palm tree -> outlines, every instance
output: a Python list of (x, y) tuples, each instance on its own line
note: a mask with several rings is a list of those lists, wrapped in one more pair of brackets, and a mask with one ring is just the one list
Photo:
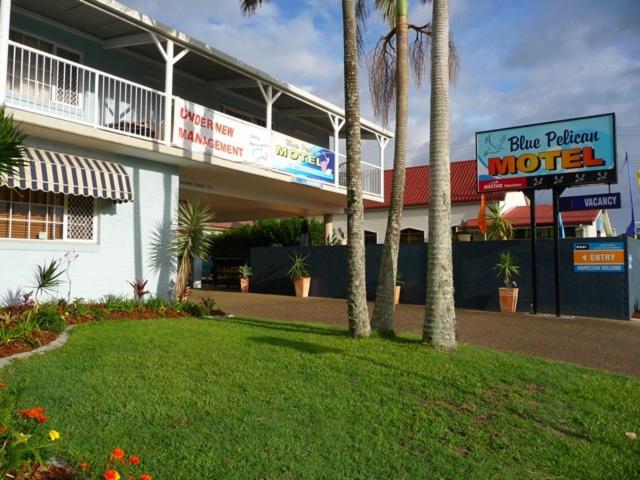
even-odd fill
[(487, 206), (489, 211), (488, 220), (488, 225), (487, 234), (489, 238), (497, 240), (509, 240), (513, 239), (513, 235), (514, 233), (512, 224), (503, 216), (503, 212), (498, 202), (493, 202)]
[[(358, 66), (359, 37), (356, 10), (363, 7), (364, 0), (342, 0), (344, 44), (345, 129), (346, 133), (347, 177), (347, 299), (349, 330), (353, 337), (365, 337), (370, 335), (370, 327), (366, 297), (364, 224), (362, 188), (361, 163), (361, 133), (360, 122)], [(244, 14), (250, 15), (259, 7), (271, 0), (240, 0), (241, 8)]]
[(365, 337), (370, 335), (370, 327), (366, 297), (364, 222), (361, 165), (361, 143), (358, 59), (358, 30), (356, 12), (356, 5), (353, 0), (343, 0), (344, 70), (346, 148), (347, 160), (347, 297), (349, 329), (353, 337)]
[[(378, 277), (375, 306), (371, 325), (384, 334), (394, 334), (394, 308), (393, 293), (396, 282), (397, 264), (404, 193), (408, 127), (409, 67), (410, 62), (414, 73), (414, 81), (418, 87), (422, 86), (424, 78), (425, 60), (430, 45), (431, 23), (419, 26), (408, 23), (409, 7), (409, 0), (375, 0), (375, 6), (385, 20), (390, 23), (391, 30), (379, 40), (369, 60), (369, 82), (374, 110), (377, 117), (388, 123), (390, 112), (395, 98), (395, 133), (393, 178), (390, 207), (388, 214), (385, 238)], [(450, 73), (453, 80), (457, 67), (457, 51), (452, 42), (450, 48)], [(409, 31), (416, 33), (412, 45), (409, 49)], [(431, 0), (418, 0), (423, 5)]]
[(452, 253), (450, 180), (449, 112), (449, 0), (433, 0), (431, 64), (430, 135), (430, 152), (431, 196), (429, 209), (428, 258), (426, 283), (427, 287), (423, 341), (435, 347), (449, 350), (457, 348), (456, 339)]
[(211, 238), (211, 231), (208, 225), (212, 222), (215, 216), (208, 206), (195, 202), (188, 202), (179, 204), (178, 213), (178, 223), (172, 234), (171, 250), (180, 260), (176, 281), (175, 292), (176, 298), (183, 299), (187, 296), (189, 290), (188, 284), (194, 258), (207, 256)]
[(23, 157), (24, 149), (23, 143), (26, 136), (14, 122), (13, 116), (6, 113), (4, 106), (0, 106), (0, 185), (6, 176), (14, 173), (17, 168), (25, 162)]

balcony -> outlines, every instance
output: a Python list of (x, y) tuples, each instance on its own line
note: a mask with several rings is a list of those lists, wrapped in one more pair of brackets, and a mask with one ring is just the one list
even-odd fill
[[(13, 41), (9, 41), (8, 55), (6, 104), (11, 107), (83, 124), (96, 128), (151, 141), (171, 144), (173, 139), (165, 137), (165, 122), (173, 120), (166, 115), (165, 93), (27, 46)], [(375, 196), (382, 196), (383, 167), (367, 162), (362, 162), (363, 192)], [(337, 169), (335, 186), (346, 187), (346, 156), (338, 155), (336, 159)], [(174, 102), (178, 97), (171, 97)]]

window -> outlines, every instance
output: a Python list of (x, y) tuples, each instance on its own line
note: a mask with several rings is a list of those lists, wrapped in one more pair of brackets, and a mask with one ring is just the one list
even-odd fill
[(400, 243), (424, 243), (425, 240), (424, 235), (424, 231), (410, 228), (405, 229), (401, 230), (400, 237)]
[(368, 231), (365, 230), (364, 234), (365, 240), (365, 244), (377, 244), (377, 234), (376, 232)]
[[(65, 62), (42, 56), (26, 51), (14, 54), (12, 46), (9, 53), (8, 76), (9, 89), (18, 90), (22, 93), (70, 106), (81, 107), (81, 95), (79, 81), (79, 67)], [(82, 59), (80, 53), (69, 50), (53, 43), (16, 30), (10, 30), (10, 39), (16, 42), (46, 53), (54, 55), (69, 62), (80, 63)]]
[(87, 197), (73, 196), (35, 191), (10, 189), (5, 187), (0, 187), (0, 239), (58, 240), (91, 241), (95, 239), (95, 199)]

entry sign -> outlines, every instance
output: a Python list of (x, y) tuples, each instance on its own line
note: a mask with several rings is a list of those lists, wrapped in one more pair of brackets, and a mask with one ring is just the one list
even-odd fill
[(624, 246), (623, 242), (600, 242), (588, 243), (574, 243), (573, 253), (574, 267), (574, 272), (625, 272), (625, 263)]
[(560, 197), (559, 200), (559, 207), (560, 211), (565, 211), (588, 210), (594, 209), (598, 210), (603, 209), (617, 209), (621, 208), (621, 193), (612, 193), (610, 194), (597, 194), (580, 196)]

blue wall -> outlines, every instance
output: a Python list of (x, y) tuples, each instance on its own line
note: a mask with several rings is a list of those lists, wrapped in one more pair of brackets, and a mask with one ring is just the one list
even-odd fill
[[(561, 241), (560, 256), (561, 310), (563, 315), (570, 315), (626, 319), (633, 313), (635, 305), (640, 305), (640, 241), (629, 239), (630, 251), (634, 252), (632, 270), (620, 273), (573, 273), (573, 243), (591, 241), (621, 241), (617, 239), (566, 239)], [(455, 242), (453, 248), (455, 299), (457, 307), (494, 311), (499, 309), (497, 290), (501, 286), (501, 279), (497, 278), (494, 268), (502, 251), (511, 251), (520, 266), (520, 275), (515, 279), (519, 287), (518, 311), (529, 312), (531, 297), (530, 242), (523, 240), (513, 241)], [(260, 293), (293, 294), (293, 287), (286, 273), (290, 264), (289, 255), (296, 250), (309, 256), (308, 261), (312, 275), (310, 294), (314, 296), (346, 298), (346, 246), (329, 247), (293, 248), (255, 248), (251, 250), (251, 265), (254, 271), (251, 283), (252, 292)], [(401, 245), (398, 262), (398, 269), (405, 284), (402, 289), (401, 302), (424, 305), (426, 293), (427, 244)], [(538, 240), (538, 313), (555, 313), (553, 258), (553, 240)], [(366, 277), (368, 299), (374, 300), (382, 245), (367, 245), (366, 250)]]

